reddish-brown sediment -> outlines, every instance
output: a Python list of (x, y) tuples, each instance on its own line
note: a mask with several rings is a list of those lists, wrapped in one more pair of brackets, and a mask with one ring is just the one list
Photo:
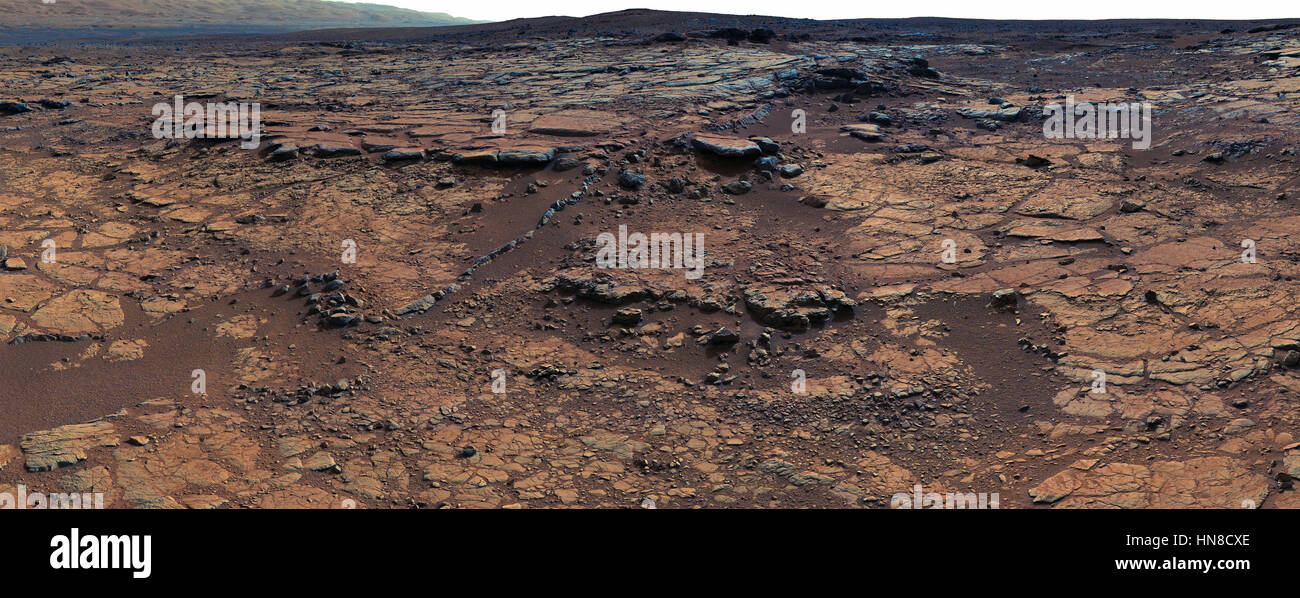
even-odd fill
[[(849, 36), (850, 25), (767, 21), (779, 36), (768, 44), (691, 35), (683, 42), (650, 41), (672, 27), (633, 11), (629, 33), (598, 33), (541, 20), (531, 37), (500, 43), (501, 25), (464, 27), (399, 43), (317, 44), (310, 37), (23, 49), (0, 58), (1, 101), (27, 102), (33, 110), (0, 117), (0, 242), (17, 261), (0, 273), (1, 403), (0, 485), (105, 492), (112, 507), (395, 507), (638, 506), (648, 496), (664, 507), (882, 507), (919, 483), (929, 491), (999, 493), (1002, 507), (1292, 507), (1288, 476), (1300, 474), (1295, 442), (1300, 326), (1297, 320), (1297, 92), (1300, 49), (1285, 30), (1218, 35), (1213, 23), (1093, 24), (1123, 33), (1105, 38), (1040, 23), (993, 34), (915, 23), (934, 35), (925, 43), (887, 28)], [(150, 108), (175, 96), (261, 102), (265, 134), (258, 152), (220, 141), (153, 139)], [(1046, 140), (1034, 111), (1068, 93), (1078, 101), (1150, 102), (1156, 110), (1150, 150), (1134, 150), (1127, 140)], [(681, 270), (597, 269), (595, 237), (623, 225), (633, 232), (702, 233), (707, 265), (697, 281)], [(297, 294), (296, 277), (338, 271), (347, 325), (332, 327)], [(207, 394), (191, 393), (192, 370), (205, 370)], [(739, 334), (737, 344), (709, 342), (720, 326)], [(1242, 263), (1242, 239), (1256, 241), (1257, 263)], [(625, 169), (646, 177), (640, 189), (618, 184)], [(1090, 392), (1094, 369), (1106, 372), (1106, 393)], [(56, 241), (56, 263), (41, 261), (43, 240)], [(792, 132), (793, 110), (805, 111), (806, 133)], [(345, 239), (356, 243), (356, 263), (341, 261)], [(765, 172), (757, 157), (800, 171)], [(794, 370), (806, 376), (807, 393), (792, 392)], [(505, 108), (505, 131), (493, 131), (493, 110)], [(505, 394), (492, 392), (493, 371), (505, 373)], [(956, 250), (954, 264), (940, 260), (947, 239)], [(72, 101), (68, 107), (40, 107), (38, 98)]]

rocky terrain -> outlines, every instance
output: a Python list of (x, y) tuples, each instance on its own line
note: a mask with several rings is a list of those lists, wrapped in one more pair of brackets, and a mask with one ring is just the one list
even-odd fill
[[(1002, 508), (1295, 508), (1300, 406), (1300, 30), (1290, 23), (863, 21), (827, 22), (629, 11), (593, 17), (418, 30), (307, 33), (162, 42), (14, 47), (0, 56), (0, 491), (103, 492), (111, 508), (643, 508), (888, 508), (896, 492), (998, 493)], [(1128, 139), (1046, 139), (1044, 107), (1064, 100), (1151, 104), (1151, 147), (1137, 150)], [(154, 104), (185, 101), (259, 103), (262, 135), (256, 150), (234, 140), (157, 138)], [(700, 269), (600, 267), (601, 234), (700, 234)]]

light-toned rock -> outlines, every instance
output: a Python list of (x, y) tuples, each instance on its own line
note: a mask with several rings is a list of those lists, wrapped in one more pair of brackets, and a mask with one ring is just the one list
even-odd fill
[(745, 139), (707, 134), (698, 134), (692, 140), (692, 145), (699, 150), (719, 156), (729, 158), (753, 157), (761, 154), (761, 149), (755, 142)]
[(32, 316), (33, 325), (50, 331), (67, 334), (92, 333), (100, 332), (121, 326), (124, 322), (124, 316), (118, 299), (102, 291), (78, 289), (51, 300), (39, 308)]
[(0, 470), (4, 470), (12, 460), (20, 454), (18, 450), (11, 445), (0, 445)]
[(90, 450), (96, 447), (111, 447), (119, 444), (113, 424), (106, 421), (81, 424), (74, 424), (29, 434), (22, 439), (21, 446), (26, 458), (26, 467), (28, 471), (49, 471), (62, 466), (71, 465), (86, 459)]

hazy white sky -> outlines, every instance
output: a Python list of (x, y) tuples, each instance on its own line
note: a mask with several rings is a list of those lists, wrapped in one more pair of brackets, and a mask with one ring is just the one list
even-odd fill
[(484, 2), (451, 2), (444, 0), (367, 0), (371, 3), (384, 4), (475, 19), (499, 21), (514, 18), (561, 15), (582, 16), (631, 8), (742, 14), (754, 14), (821, 19), (854, 18), (887, 18), (925, 16), (1002, 19), (1188, 18), (1218, 19), (1300, 18), (1300, 3), (1295, 0), (1001, 0), (990, 2), (967, 0), (928, 0), (921, 2), (854, 0), (562, 0), (547, 2), (516, 0), (492, 0)]

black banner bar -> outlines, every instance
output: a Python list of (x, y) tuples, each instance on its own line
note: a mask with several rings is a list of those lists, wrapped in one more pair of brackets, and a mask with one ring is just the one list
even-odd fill
[[(1285, 578), (1293, 569), (1294, 532), (1300, 516), (1293, 511), (916, 511), (882, 510), (826, 511), (400, 511), (360, 510), (280, 511), (110, 511), (0, 511), (9, 555), (0, 561), (5, 572), (29, 580), (131, 587), (192, 585), (196, 578), (209, 579), (213, 588), (252, 578), (299, 583), (381, 574), (385, 580), (419, 582), (436, 570), (487, 575), (501, 583), (528, 572), (529, 588), (565, 587), (565, 576), (578, 569), (639, 570), (712, 578), (722, 573), (737, 583), (759, 583), (773, 574), (790, 580), (833, 572), (932, 581), (937, 579), (1005, 582), (1050, 576), (1068, 579), (1070, 586), (1130, 587), (1134, 584), (1179, 584)], [(149, 540), (148, 577), (137, 559), (121, 558), (116, 569), (53, 568), (77, 555), (79, 564), (96, 564), (89, 547), (97, 546), (100, 558), (125, 546), (136, 558), (146, 535)], [(80, 545), (70, 550), (74, 532)], [(110, 554), (99, 565), (112, 565)]]

